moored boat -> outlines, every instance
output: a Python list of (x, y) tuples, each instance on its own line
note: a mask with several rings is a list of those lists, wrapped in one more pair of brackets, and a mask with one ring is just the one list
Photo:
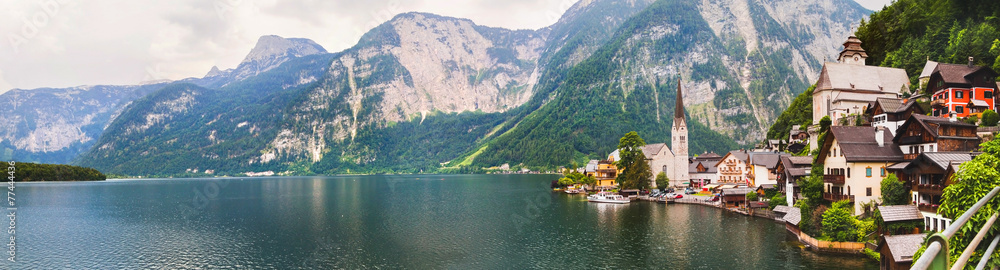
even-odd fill
[(599, 192), (599, 193), (588, 196), (588, 201), (592, 202), (603, 203), (608, 203), (625, 204), (630, 202), (630, 200), (621, 195), (609, 193), (610, 192)]

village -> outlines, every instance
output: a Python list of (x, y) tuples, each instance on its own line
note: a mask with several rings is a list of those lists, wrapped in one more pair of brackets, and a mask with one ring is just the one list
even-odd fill
[[(646, 190), (620, 185), (622, 149), (611, 152), (604, 160), (591, 160), (583, 167), (566, 170), (558, 184), (570, 193), (612, 191), (626, 198), (649, 199), (651, 194), (667, 194), (672, 202), (701, 204), (782, 222), (805, 245), (816, 251), (864, 254), (879, 262), (882, 269), (908, 269), (928, 233), (944, 231), (954, 221), (939, 213), (945, 189), (956, 183), (954, 177), (963, 164), (981, 154), (980, 143), (992, 140), (1000, 117), (996, 112), (997, 73), (989, 67), (976, 65), (970, 56), (968, 64), (947, 64), (928, 60), (919, 76), (919, 85), (911, 86), (909, 75), (903, 69), (865, 65), (867, 56), (858, 37), (851, 36), (844, 43), (844, 47), (836, 61), (824, 63), (812, 94), (812, 122), (793, 126), (786, 138), (765, 140), (752, 149), (737, 149), (721, 154), (711, 152), (689, 155), (688, 134), (679, 81), (670, 145), (655, 142), (640, 147), (651, 174)], [(844, 228), (830, 228), (841, 222)], [(809, 188), (822, 190), (809, 194)]]

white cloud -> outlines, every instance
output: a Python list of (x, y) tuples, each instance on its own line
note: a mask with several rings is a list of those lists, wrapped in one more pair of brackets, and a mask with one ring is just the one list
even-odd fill
[(58, 0), (24, 1), (20, 0), (0, 0), (1, 13), (0, 20), (0, 70), (6, 71), (0, 79), (0, 92), (13, 87), (26, 89), (44, 87), (63, 87), (100, 84), (132, 84), (151, 79), (178, 79), (203, 76), (214, 64), (223, 69), (235, 67), (250, 50), (261, 35), (310, 38), (334, 53), (354, 45), (362, 34), (399, 13), (416, 11), (469, 19), (481, 25), (519, 29), (538, 29), (552, 24), (575, 0), (512, 0), (504, 1), (482, 0), (305, 0), (299, 1), (255, 0), (99, 1)]

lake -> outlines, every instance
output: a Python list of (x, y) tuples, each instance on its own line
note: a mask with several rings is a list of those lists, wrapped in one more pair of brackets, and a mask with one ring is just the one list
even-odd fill
[(625, 268), (714, 269), (877, 269), (877, 264), (861, 257), (818, 254), (803, 250), (781, 224), (764, 219), (748, 217), (698, 205), (665, 205), (643, 202), (621, 205), (587, 203), (584, 196), (552, 193), (547, 185), (559, 176), (547, 175), (410, 175), (402, 176), (362, 176), (119, 180), (101, 182), (17, 183), (17, 263), (3, 262), (2, 269), (143, 269), (147, 268), (326, 269), (376, 269), (395, 268), (428, 269)]

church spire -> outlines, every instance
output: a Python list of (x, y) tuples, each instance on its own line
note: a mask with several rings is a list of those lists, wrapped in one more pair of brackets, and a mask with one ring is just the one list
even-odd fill
[(682, 92), (680, 79), (678, 79), (677, 88), (677, 93), (674, 118), (684, 118), (684, 111), (682, 97)]

